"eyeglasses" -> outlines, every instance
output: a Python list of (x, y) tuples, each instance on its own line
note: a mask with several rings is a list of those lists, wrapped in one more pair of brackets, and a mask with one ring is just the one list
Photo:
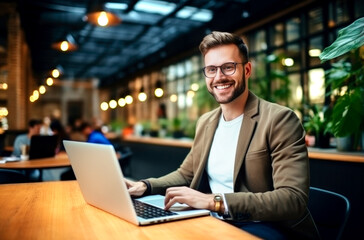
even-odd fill
[(234, 74), (236, 70), (236, 65), (239, 64), (246, 64), (244, 63), (229, 62), (225, 63), (220, 66), (212, 66), (214, 65), (204, 67), (203, 70), (205, 77), (209, 78), (213, 78), (216, 76), (218, 68), (220, 68), (221, 72), (226, 76), (229, 76)]

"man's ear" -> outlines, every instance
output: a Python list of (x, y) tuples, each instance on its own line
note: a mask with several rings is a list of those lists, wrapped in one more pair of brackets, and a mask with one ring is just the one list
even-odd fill
[(252, 67), (251, 62), (246, 62), (248, 63), (244, 64), (245, 78), (248, 79), (251, 75)]

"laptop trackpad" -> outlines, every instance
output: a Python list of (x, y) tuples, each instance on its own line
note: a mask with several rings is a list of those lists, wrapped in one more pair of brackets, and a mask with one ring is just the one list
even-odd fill
[[(151, 196), (141, 197), (143, 198), (138, 198), (138, 200), (146, 203), (160, 208), (164, 208), (164, 196), (160, 195), (149, 195)], [(191, 210), (192, 208), (185, 204), (176, 203), (168, 210), (173, 211), (178, 211)]]

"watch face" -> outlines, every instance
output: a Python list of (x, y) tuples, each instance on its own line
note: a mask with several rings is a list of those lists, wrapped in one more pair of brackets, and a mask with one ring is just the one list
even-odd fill
[(220, 202), (221, 200), (222, 202), (222, 197), (219, 195), (215, 195), (214, 197), (214, 201)]

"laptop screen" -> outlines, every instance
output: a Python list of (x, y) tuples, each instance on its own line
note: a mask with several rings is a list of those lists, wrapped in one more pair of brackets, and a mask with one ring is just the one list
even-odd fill
[(29, 159), (35, 159), (53, 157), (55, 156), (57, 144), (57, 136), (56, 136), (34, 135), (36, 136), (32, 136), (30, 145), (29, 154)]

